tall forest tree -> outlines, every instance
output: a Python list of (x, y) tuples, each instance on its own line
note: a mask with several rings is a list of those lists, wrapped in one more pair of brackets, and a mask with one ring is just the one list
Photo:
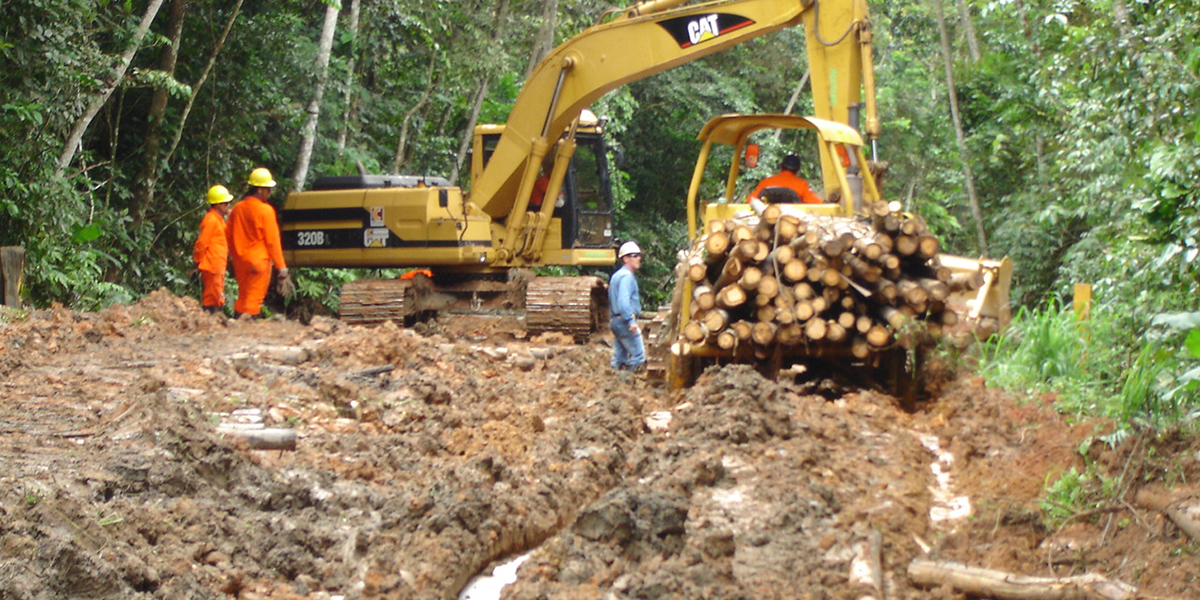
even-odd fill
[(321, 105), (328, 77), (328, 69), (340, 8), (340, 0), (331, 0), (326, 7), (325, 16), (318, 46), (315, 69), (315, 80), (311, 99), (305, 112), (307, 117), (302, 130), (300, 147), (293, 176), (293, 189), (302, 190), (308, 175), (309, 166), (317, 133), (317, 127), (321, 112)]

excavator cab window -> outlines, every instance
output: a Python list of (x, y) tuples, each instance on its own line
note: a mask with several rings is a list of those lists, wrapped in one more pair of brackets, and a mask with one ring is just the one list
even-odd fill
[(563, 217), (563, 247), (596, 248), (606, 248), (612, 246), (612, 207), (610, 177), (607, 162), (606, 145), (601, 134), (580, 133), (576, 137), (577, 145), (565, 183), (565, 205), (557, 211), (557, 215)]

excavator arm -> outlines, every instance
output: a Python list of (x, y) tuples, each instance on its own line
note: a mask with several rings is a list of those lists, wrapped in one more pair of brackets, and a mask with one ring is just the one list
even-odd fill
[[(809, 60), (818, 117), (848, 124), (863, 95), (861, 82), (872, 86), (870, 40), (865, 0), (727, 0), (694, 4), (687, 0), (658, 0), (636, 4), (609, 21), (587, 29), (553, 50), (533, 71), (516, 100), (501, 137), (487, 165), (472, 186), (471, 202), (494, 219), (507, 219), (510, 233), (520, 228), (537, 172), (547, 152), (585, 108), (608, 92), (620, 86), (775, 31), (805, 23), (808, 34)], [(878, 130), (878, 120), (874, 117), (873, 90), (867, 89), (867, 131)]]

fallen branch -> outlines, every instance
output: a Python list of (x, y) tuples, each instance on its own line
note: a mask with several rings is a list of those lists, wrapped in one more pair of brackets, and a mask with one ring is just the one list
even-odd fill
[(346, 375), (348, 377), (353, 377), (368, 378), (393, 371), (396, 367), (390, 364), (374, 367), (353, 372)]
[(1136, 502), (1140, 505), (1163, 513), (1182, 530), (1195, 541), (1200, 542), (1200, 498), (1186, 495), (1180, 496), (1174, 496), (1165, 492), (1160, 492), (1148, 489), (1143, 489), (1136, 494)]
[(1110, 600), (1131, 600), (1137, 596), (1137, 588), (1116, 580), (1111, 580), (1095, 573), (1061, 578), (1024, 576), (1000, 571), (969, 566), (949, 561), (936, 561), (925, 559), (916, 559), (908, 566), (908, 576), (914, 585), (928, 589), (947, 585), (962, 593), (1004, 600), (1081, 600), (1097, 596)]

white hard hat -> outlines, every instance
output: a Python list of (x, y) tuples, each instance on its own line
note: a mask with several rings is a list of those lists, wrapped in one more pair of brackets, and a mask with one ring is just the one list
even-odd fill
[(622, 244), (618, 252), (618, 258), (622, 258), (631, 254), (640, 254), (641, 252), (640, 248), (634, 241), (629, 241)]

